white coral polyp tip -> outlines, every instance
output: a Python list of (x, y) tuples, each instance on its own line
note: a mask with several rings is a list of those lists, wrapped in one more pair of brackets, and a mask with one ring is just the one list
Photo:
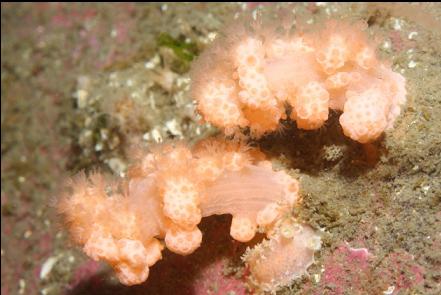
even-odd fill
[(199, 223), (202, 217), (201, 212), (198, 206), (199, 195), (198, 190), (192, 182), (183, 177), (172, 181), (168, 181), (165, 189), (163, 198), (164, 206), (164, 214), (171, 219), (177, 224), (188, 228), (192, 228)]
[(372, 88), (358, 94), (353, 94), (351, 98), (345, 104), (343, 113), (340, 117), (340, 123), (345, 134), (349, 137), (361, 143), (366, 143), (377, 139), (387, 127), (387, 114), (390, 106), (387, 101), (384, 100), (384, 95), (388, 95), (378, 89)]
[(182, 255), (188, 255), (194, 252), (200, 245), (202, 241), (202, 233), (197, 227), (192, 230), (188, 231), (178, 229), (172, 230), (167, 231), (165, 238), (165, 242), (168, 249), (173, 252)]
[(119, 281), (123, 284), (129, 286), (140, 284), (147, 280), (149, 273), (149, 267), (147, 266), (137, 268), (133, 268), (128, 265), (129, 264), (124, 263), (120, 263), (114, 267), (116, 275)]
[(242, 242), (247, 242), (251, 240), (254, 236), (257, 229), (257, 227), (256, 223), (251, 220), (250, 219), (245, 217), (233, 216), (230, 231), (230, 235), (236, 240)]
[(83, 250), (88, 256), (97, 261), (101, 259), (109, 261), (117, 260), (119, 255), (119, 251), (117, 246), (113, 238), (109, 235), (105, 235), (100, 231), (93, 231), (90, 237), (84, 246)]
[(137, 240), (125, 239), (120, 239), (117, 243), (118, 248), (120, 253), (118, 262), (114, 264), (114, 269), (116, 270), (116, 274), (121, 283), (128, 285), (134, 285), (139, 284), (143, 282), (148, 278), (149, 272), (148, 257), (149, 255), (146, 249), (141, 242)]
[(311, 81), (300, 89), (299, 93), (296, 98), (294, 106), (293, 105), (297, 120), (297, 125), (299, 128), (308, 130), (311, 129), (316, 129), (322, 126), (328, 118), (329, 108), (329, 93), (322, 84), (315, 81)]

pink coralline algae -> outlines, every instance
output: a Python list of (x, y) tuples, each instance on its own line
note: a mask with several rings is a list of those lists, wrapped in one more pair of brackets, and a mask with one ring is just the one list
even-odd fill
[(360, 249), (352, 248), (347, 245), (342, 245), (335, 250), (332, 256), (328, 258), (325, 262), (322, 285), (332, 286), (333, 294), (345, 294), (346, 291), (351, 289), (360, 292), (365, 287), (362, 287), (364, 281), (368, 281), (370, 273), (370, 258), (372, 258), (367, 249), (363, 248)]
[(376, 56), (376, 42), (372, 41), (365, 32), (366, 26), (363, 22), (351, 23), (340, 21), (328, 21), (323, 28), (309, 28), (293, 30), (293, 22), (287, 21), (266, 23), (260, 19), (256, 20), (250, 19), (231, 27), (221, 34), (193, 65), (192, 74), (192, 95), (198, 103), (198, 111), (206, 121), (221, 129), (227, 134), (233, 134), (244, 128), (249, 128), (253, 136), (258, 137), (278, 129), (280, 120), (288, 117), (288, 105), (290, 110), (289, 118), (296, 122), (298, 128), (308, 130), (317, 129), (324, 125), (328, 118), (330, 109), (341, 111), (340, 123), (346, 136), (362, 143), (374, 141), (386, 130), (391, 129), (406, 100), (405, 80), (403, 76), (392, 71), (391, 66)]
[(379, 258), (366, 248), (351, 248), (347, 242), (334, 250), (331, 255), (324, 259), (323, 272), (318, 285), (313, 287), (310, 282), (304, 286), (304, 291), (308, 294), (333, 294), (337, 295), (350, 293), (353, 294), (399, 294), (400, 290), (406, 290), (420, 285), (423, 281), (424, 269), (415, 262), (413, 257), (407, 252), (400, 250), (396, 250), (382, 258), (380, 262), (375, 261)]
[(390, 285), (394, 287), (394, 291), (393, 294), (398, 294), (399, 291), (409, 289), (422, 284), (424, 280), (424, 275), (425, 271), (423, 267), (417, 264), (414, 257), (405, 251), (401, 250), (396, 250), (388, 255), (385, 260), (384, 268), (378, 271), (378, 275), (384, 278)]

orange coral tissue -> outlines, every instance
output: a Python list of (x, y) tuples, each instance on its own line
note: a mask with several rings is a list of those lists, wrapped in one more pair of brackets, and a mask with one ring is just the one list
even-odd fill
[[(135, 164), (129, 169), (127, 178), (119, 182), (108, 182), (99, 174), (95, 173), (86, 178), (84, 174), (76, 177), (70, 184), (71, 193), (59, 200), (58, 209), (64, 216), (73, 240), (83, 247), (83, 251), (94, 260), (104, 260), (113, 267), (120, 282), (126, 285), (140, 284), (148, 278), (150, 267), (162, 258), (161, 252), (165, 245), (170, 251), (187, 256), (200, 246), (203, 237), (198, 225), (203, 217), (218, 214), (232, 214), (230, 234), (234, 239), (243, 242), (249, 242), (258, 231), (266, 233), (267, 238), (262, 245), (248, 251), (245, 260), (252, 272), (253, 282), (265, 289), (274, 289), (305, 273), (307, 268), (313, 261), (313, 254), (320, 244), (320, 239), (308, 227), (298, 224), (291, 214), (291, 210), (298, 200), (299, 183), (283, 171), (276, 172), (260, 152), (237, 143), (208, 139), (190, 149), (182, 143), (164, 144), (147, 153), (140, 153)], [(262, 256), (257, 253), (263, 253), (274, 262), (269, 269), (263, 266)]]
[(298, 128), (308, 130), (320, 128), (327, 121), (330, 109), (342, 111), (340, 122), (345, 135), (361, 143), (374, 142), (386, 129), (391, 129), (406, 99), (405, 79), (399, 74), (392, 71), (390, 65), (380, 60), (376, 54), (376, 42), (369, 39), (364, 22), (352, 23), (341, 21), (328, 21), (322, 28), (298, 27), (294, 34), (291, 28), (294, 20), (268, 23), (259, 18), (256, 20), (248, 19), (228, 29), (215, 40), (193, 65), (191, 74), (192, 82), (192, 95), (198, 103), (198, 110), (204, 119), (229, 134), (235, 133), (244, 127), (248, 127), (255, 138), (278, 129), (280, 119), (286, 119), (286, 105), (291, 106), (290, 118), (296, 122)]

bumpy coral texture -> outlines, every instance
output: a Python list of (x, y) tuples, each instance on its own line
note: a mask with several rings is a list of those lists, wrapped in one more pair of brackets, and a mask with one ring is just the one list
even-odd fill
[[(314, 251), (319, 249), (321, 245), (320, 240), (313, 230), (307, 226), (298, 224), (294, 221), (288, 218), (280, 221), (277, 228), (270, 234), (271, 238), (265, 241), (251, 249), (245, 254), (244, 259), (248, 266), (252, 274), (251, 281), (252, 285), (257, 286), (259, 290), (271, 292), (280, 288), (280, 287), (289, 285), (293, 280), (300, 277), (305, 273), (307, 268), (314, 262)], [(296, 252), (296, 256), (291, 254)]]
[(312, 28), (298, 29), (294, 34), (287, 21), (269, 25), (260, 20), (248, 20), (243, 24), (237, 24), (220, 35), (193, 65), (191, 76), (192, 80), (192, 95), (198, 103), (198, 110), (205, 120), (222, 129), (227, 134), (233, 134), (245, 127), (249, 128), (253, 136), (258, 137), (279, 127), (279, 121), (287, 117), (287, 105), (291, 106), (290, 118), (296, 121), (298, 128), (309, 130), (320, 128), (327, 121), (330, 109), (342, 111), (340, 122), (345, 134), (354, 140), (363, 143), (374, 141), (386, 130), (391, 128), (406, 99), (405, 80), (401, 75), (392, 71), (391, 66), (377, 58), (376, 51), (376, 42), (369, 40), (364, 23), (348, 23), (341, 21), (329, 21), (321, 28)]
[[(273, 171), (271, 164), (258, 151), (241, 144), (212, 139), (200, 142), (192, 150), (182, 143), (166, 144), (153, 148), (147, 153), (139, 152), (134, 165), (129, 169), (127, 178), (119, 182), (107, 182), (101, 174), (95, 173), (87, 177), (83, 174), (76, 177), (70, 184), (71, 192), (60, 200), (58, 207), (67, 222), (73, 240), (83, 247), (83, 251), (94, 260), (104, 260), (113, 267), (120, 282), (126, 285), (140, 284), (148, 278), (150, 267), (163, 257), (161, 253), (164, 247), (180, 255), (189, 255), (201, 245), (202, 233), (198, 227), (202, 217), (218, 214), (232, 214), (231, 234), (233, 238), (242, 242), (250, 241), (258, 231), (266, 233), (268, 238), (265, 243), (275, 246), (265, 251), (277, 258), (287, 254), (278, 254), (271, 251), (291, 251), (285, 262), (280, 264), (281, 258), (275, 259), (274, 274), (259, 274), (267, 270), (249, 254), (246, 262), (253, 265), (253, 275), (266, 286), (271, 279), (279, 281), (283, 274), (283, 285), (289, 284), (290, 279), (302, 274), (313, 260), (313, 252), (317, 245), (305, 244), (313, 236), (318, 239), (309, 229), (307, 239), (300, 230), (298, 237), (290, 234), (285, 247), (278, 246), (282, 233), (286, 232), (280, 225), (285, 219), (293, 220), (290, 211), (298, 201), (299, 183), (283, 171)], [(298, 274), (285, 279), (286, 273)], [(292, 221), (293, 228), (296, 223)]]

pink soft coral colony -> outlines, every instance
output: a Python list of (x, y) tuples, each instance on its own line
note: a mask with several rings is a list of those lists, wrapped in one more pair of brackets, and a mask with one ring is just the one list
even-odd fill
[[(238, 143), (227, 142), (216, 139), (203, 140), (191, 150), (182, 143), (157, 146), (149, 154), (140, 153), (135, 164), (128, 170), (128, 178), (120, 183), (106, 182), (101, 174), (94, 174), (87, 178), (82, 174), (71, 182), (72, 192), (58, 203), (59, 209), (65, 215), (73, 240), (83, 246), (83, 251), (94, 260), (106, 260), (115, 270), (120, 281), (127, 285), (139, 284), (147, 279), (150, 267), (162, 258), (161, 252), (165, 245), (170, 251), (186, 256), (201, 246), (202, 234), (198, 227), (202, 217), (218, 214), (232, 214), (230, 234), (236, 241), (249, 242), (258, 231), (265, 233), (269, 240), (250, 251), (245, 258), (254, 274), (254, 282), (262, 288), (272, 289), (280, 284), (272, 278), (272, 273), (262, 264), (273, 255), (280, 265), (272, 268), (287, 281), (302, 275), (313, 261), (313, 251), (320, 247), (320, 239), (308, 227), (297, 223), (290, 213), (292, 208), (298, 200), (299, 183), (283, 171), (274, 172), (269, 161), (265, 161), (262, 153)], [(274, 255), (273, 248), (288, 250)], [(293, 259), (288, 259), (290, 254), (299, 252)], [(301, 236), (300, 240), (294, 239), (295, 234)], [(295, 272), (286, 271), (295, 268)]]
[[(291, 110), (289, 117), (296, 122), (298, 128), (308, 130), (321, 128), (328, 118), (330, 108), (341, 112), (340, 123), (346, 136), (361, 143), (373, 142), (386, 130), (391, 128), (406, 99), (405, 80), (401, 75), (392, 71), (390, 65), (379, 60), (376, 55), (376, 44), (368, 38), (363, 22), (353, 23), (338, 21), (328, 21), (322, 29), (299, 29), (293, 33), (291, 29), (292, 22), (283, 22), (278, 26), (264, 24), (260, 21), (250, 21), (249, 25), (238, 25), (229, 29), (206, 50), (195, 64), (192, 73), (193, 88), (192, 93), (198, 104), (198, 110), (206, 121), (224, 130), (225, 134), (234, 134), (241, 128), (248, 127), (255, 138), (279, 128), (279, 120), (288, 118), (286, 108), (289, 104)], [(291, 23), (284, 27), (283, 23)]]
[[(314, 262), (314, 251), (320, 248), (320, 238), (311, 228), (298, 222), (292, 214), (292, 208), (298, 204), (299, 183), (284, 171), (274, 171), (262, 153), (239, 142), (207, 138), (191, 148), (180, 142), (153, 147), (149, 152), (140, 152), (124, 179), (118, 182), (106, 181), (101, 174), (81, 175), (71, 181), (71, 192), (58, 203), (58, 208), (64, 215), (74, 241), (83, 247), (83, 251), (93, 259), (106, 261), (113, 267), (121, 283), (128, 285), (140, 284), (147, 279), (151, 267), (161, 258), (164, 247), (181, 255), (188, 255), (200, 246), (203, 237), (198, 225), (203, 217), (219, 214), (232, 214), (230, 234), (236, 241), (249, 242), (258, 231), (267, 235), (265, 240), (246, 252), (244, 259), (251, 274), (251, 283), (260, 290), (273, 292), (306, 273), (306, 269)], [(328, 118), (329, 108), (341, 111), (340, 122), (345, 134), (354, 140), (364, 143), (377, 139), (385, 129), (391, 128), (405, 100), (405, 80), (401, 75), (393, 72), (389, 66), (376, 57), (375, 47), (364, 32), (364, 25), (331, 21), (321, 30), (291, 32), (290, 26), (263, 25), (258, 20), (228, 28), (196, 62), (192, 70), (192, 94), (198, 103), (198, 110), (205, 120), (222, 129), (227, 135), (238, 134), (242, 128), (248, 127), (252, 136), (259, 136), (278, 129), (280, 119), (292, 118), (300, 129), (319, 129)]]

